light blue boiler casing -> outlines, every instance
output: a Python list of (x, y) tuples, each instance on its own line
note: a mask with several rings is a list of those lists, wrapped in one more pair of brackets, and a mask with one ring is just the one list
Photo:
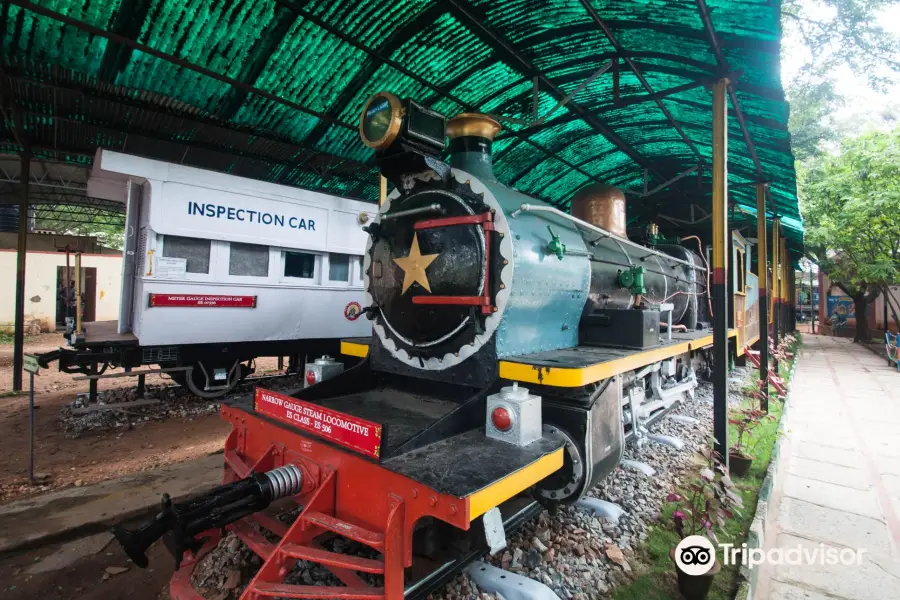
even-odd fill
[[(514, 267), (512, 284), (507, 306), (496, 336), (497, 354), (500, 358), (577, 346), (579, 325), (590, 285), (591, 270), (584, 241), (578, 231), (560, 220), (549, 221), (533, 213), (522, 213), (515, 217), (510, 216), (523, 204), (544, 204), (539, 201), (494, 182), (485, 182), (505, 212), (512, 237)], [(547, 249), (551, 238), (548, 224), (566, 247), (567, 252), (561, 260)]]
[[(496, 350), (499, 358), (578, 346), (579, 324), (590, 287), (591, 272), (587, 249), (580, 233), (566, 220), (555, 218), (543, 218), (534, 213), (513, 214), (523, 204), (548, 206), (541, 201), (504, 186), (493, 177), (488, 159), (481, 153), (463, 152), (451, 156), (451, 165), (470, 174), (491, 192), (505, 215), (510, 232), (513, 251), (513, 276), (507, 305), (496, 333)], [(566, 253), (562, 260), (548, 250), (551, 237), (548, 224), (566, 247)]]

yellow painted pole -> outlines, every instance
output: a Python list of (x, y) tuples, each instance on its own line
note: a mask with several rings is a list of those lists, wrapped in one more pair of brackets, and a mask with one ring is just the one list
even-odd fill
[(759, 330), (760, 370), (760, 379), (763, 383), (762, 388), (763, 395), (760, 405), (761, 409), (768, 412), (768, 363), (769, 357), (768, 346), (769, 336), (768, 325), (770, 312), (768, 302), (768, 261), (767, 257), (766, 184), (760, 182), (756, 185), (757, 201), (757, 221), (758, 273), (759, 296), (758, 300), (759, 310)]
[(772, 291), (770, 303), (770, 322), (774, 325), (776, 313), (778, 292), (777, 281), (778, 283), (778, 248), (779, 250), (778, 238), (779, 220), (775, 217), (772, 224), (772, 246), (771, 287)]
[(711, 291), (713, 307), (713, 340), (714, 430), (715, 448), (728, 467), (728, 423), (727, 370), (729, 359), (728, 345), (727, 255), (728, 249), (727, 162), (728, 158), (727, 137), (727, 94), (728, 80), (723, 78), (713, 85), (713, 119), (712, 214), (712, 257), (713, 267)]
[(786, 239), (782, 234), (781, 239), (781, 245), (779, 254), (781, 262), (782, 288), (781, 311), (780, 320), (782, 331), (782, 336), (785, 336), (789, 330), (788, 323), (789, 308), (793, 299), (791, 296), (792, 288), (791, 281), (789, 277), (790, 271), (786, 243)]
[(387, 178), (380, 174), (380, 189), (379, 202), (379, 206), (383, 205), (387, 198)]

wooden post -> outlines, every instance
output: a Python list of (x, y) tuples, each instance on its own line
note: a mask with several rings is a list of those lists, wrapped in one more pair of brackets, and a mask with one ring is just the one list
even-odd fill
[(728, 80), (723, 78), (713, 85), (713, 145), (712, 202), (712, 247), (713, 269), (711, 291), (713, 307), (714, 363), (713, 381), (714, 389), (714, 428), (715, 450), (721, 455), (727, 469), (728, 461), (728, 389), (727, 374), (729, 355), (728, 349), (727, 254), (728, 249), (727, 162), (727, 92)]
[(758, 303), (759, 307), (760, 363), (760, 379), (763, 383), (761, 389), (763, 396), (760, 403), (760, 409), (768, 412), (768, 380), (769, 354), (768, 345), (769, 341), (768, 320), (768, 266), (767, 257), (766, 184), (759, 182), (756, 186), (757, 200), (758, 274), (759, 296)]

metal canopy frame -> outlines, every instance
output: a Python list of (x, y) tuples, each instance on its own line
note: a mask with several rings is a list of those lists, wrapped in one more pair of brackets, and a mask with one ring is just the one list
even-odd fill
[[(53, 95), (64, 93), (60, 88), (131, 108), (142, 103), (160, 119), (172, 116), (186, 120), (176, 125), (168, 121), (169, 130), (142, 128), (131, 122), (95, 123), (94, 138), (116, 139), (115, 149), (129, 148), (128, 137), (140, 136), (147, 142), (131, 150), (207, 168), (225, 170), (289, 185), (318, 189), (322, 179), (341, 180), (337, 194), (375, 200), (378, 180), (370, 162), (329, 154), (323, 141), (334, 127), (349, 133), (357, 127), (341, 115), (380, 68), (385, 65), (432, 92), (431, 101), (446, 100), (469, 111), (478, 109), (453, 92), (457, 85), (499, 60), (517, 70), (533, 87), (535, 110), (539, 93), (551, 93), (558, 105), (539, 123), (503, 134), (497, 141), (514, 137), (496, 155), (511, 160), (523, 160), (514, 147), (524, 144), (538, 152), (524, 160), (504, 182), (515, 183), (548, 158), (582, 177), (581, 181), (603, 181), (595, 168), (586, 168), (592, 158), (581, 161), (560, 154), (567, 148), (541, 144), (532, 135), (570, 121), (583, 121), (590, 129), (572, 143), (599, 134), (643, 171), (653, 174), (655, 188), (692, 166), (682, 158), (673, 164), (660, 163), (645, 152), (648, 144), (670, 143), (668, 139), (629, 142), (618, 133), (623, 124), (609, 123), (595, 113), (651, 102), (706, 176), (711, 153), (702, 151), (686, 129), (689, 125), (672, 112), (665, 101), (728, 74), (734, 80), (705, 2), (697, 0), (696, 9), (704, 28), (693, 28), (673, 22), (629, 21), (612, 11), (605, 19), (592, 0), (573, 0), (571, 4), (582, 8), (587, 18), (576, 20), (565, 32), (601, 33), (613, 50), (554, 64), (554, 72), (584, 64), (584, 73), (547, 73), (524, 55), (519, 44), (487, 25), (485, 16), (490, 6), (475, 0), (424, 2), (414, 15), (376, 43), (342, 30), (328, 12), (298, 0), (272, 0), (275, 15), (262, 35), (254, 39), (248, 55), (236, 71), (227, 72), (160, 49), (140, 38), (142, 25), (149, 17), (149, 1), (136, 0), (121, 4), (107, 28), (100, 22), (88, 22), (75, 11), (67, 15), (29, 0), (11, 0), (3, 5), (4, 16), (12, 5), (107, 40), (95, 81), (83, 78), (77, 85), (49, 84)], [(299, 22), (309, 22), (363, 54), (365, 62), (328, 106), (318, 109), (263, 88), (260, 78), (281, 43)], [(442, 85), (393, 57), (394, 52), (445, 13), (453, 16), (495, 53), (472, 63)], [(192, 107), (107, 84), (126, 66), (136, 50), (229, 86), (227, 96), (210, 112), (198, 111)], [(233, 116), (251, 95), (315, 118), (319, 123), (300, 141), (245, 127), (235, 127)], [(574, 98), (579, 90), (566, 92), (561, 86), (572, 80), (587, 84), (600, 75), (605, 62), (612, 61), (613, 78), (617, 81), (620, 60), (637, 80), (645, 94), (628, 93), (611, 104), (587, 108)], [(629, 48), (617, 37), (640, 27), (697, 42), (705, 38), (715, 56), (716, 65), (674, 52)], [(757, 181), (764, 179), (764, 168), (735, 89), (783, 100), (779, 95), (740, 81), (729, 85), (729, 98), (754, 167), (752, 175), (735, 164), (735, 174)], [(54, 143), (32, 143), (32, 152), (89, 162), (91, 151), (54, 138)], [(46, 104), (28, 103), (25, 117), (52, 119), (53, 127), (77, 125), (46, 109)], [(648, 71), (671, 74), (688, 82), (656, 90), (645, 75)], [(48, 79), (20, 69), (13, 73), (18, 87), (48, 85)], [(482, 105), (492, 97), (523, 84), (516, 79), (478, 101)], [(530, 35), (529, 41), (553, 41), (557, 29)], [(217, 138), (239, 134), (245, 137), (245, 145), (220, 142)], [(670, 191), (676, 197), (692, 193), (677, 180)], [(777, 45), (754, 39), (755, 46), (771, 52)], [(562, 207), (567, 198), (542, 198)], [(277, 156), (264, 151), (279, 145)], [(674, 100), (685, 107), (686, 96)], [(771, 151), (784, 153), (784, 147), (772, 147)], [(6, 152), (22, 149), (5, 145)], [(553, 113), (565, 105), (563, 115)]]
[[(783, 95), (763, 78), (744, 80), (727, 59), (726, 50), (777, 53), (777, 37), (738, 33), (722, 41), (705, 0), (678, 0), (671, 9), (682, 12), (670, 22), (656, 22), (650, 10), (633, 20), (610, 4), (608, 17), (597, 8), (597, 0), (569, 0), (566, 9), (585, 12), (570, 24), (527, 31), (527, 35), (491, 20), (499, 5), (478, 0), (424, 1), (408, 8), (410, 16), (380, 40), (343, 30), (334, 14), (358, 5), (336, 0), (326, 8), (297, 0), (272, 0), (270, 19), (256, 32), (237, 68), (224, 68), (202, 52), (190, 53), (144, 35), (152, 14), (150, 0), (123, 0), (111, 14), (108, 2), (64, 13), (29, 0), (6, 0), (0, 11), (6, 22), (13, 6), (19, 11), (16, 24), (0, 30), (0, 47), (9, 48), (3, 38), (18, 37), (24, 13), (58, 24), (90, 36), (105, 42), (90, 73), (69, 66), (62, 53), (55, 64), (44, 64), (45, 51), (29, 58), (0, 60), (0, 106), (5, 116), (0, 132), (0, 152), (88, 166), (98, 146), (328, 193), (376, 201), (379, 182), (371, 157), (339, 146), (357, 130), (348, 109), (386, 67), (415, 84), (426, 102), (469, 111), (487, 110), (511, 126), (496, 142), (496, 158), (504, 167), (503, 180), (564, 209), (573, 190), (591, 181), (619, 185), (640, 202), (631, 212), (652, 211), (670, 221), (704, 227), (709, 218), (694, 219), (694, 206), (712, 201), (707, 194), (715, 151), (699, 131), (697, 112), (710, 110), (703, 95), (690, 92), (727, 80), (725, 115), (735, 117), (741, 133), (719, 132), (742, 142), (747, 153), (734, 155), (730, 171), (738, 178), (731, 187), (772, 182), (765, 193), (773, 218), (797, 215), (792, 168), (786, 160), (785, 120), (752, 96), (783, 105)], [(316, 104), (266, 85), (265, 75), (287, 39), (309, 23), (353, 50), (360, 68), (345, 78), (327, 103)], [(490, 54), (476, 55), (445, 81), (403, 59), (402, 49), (447, 15)], [(116, 83), (138, 54), (192, 73), (210, 90), (209, 100), (192, 103), (163, 93)], [(43, 190), (19, 198), (19, 206), (42, 206), (42, 210), (69, 211), (75, 223), (120, 217), (120, 208), (51, 182), (31, 179), (23, 187)], [(314, 124), (296, 136), (291, 128), (248, 126), (240, 111), (257, 101)], [(588, 54), (578, 47), (558, 62), (552, 61), (556, 38), (575, 35), (606, 40), (612, 49)], [(507, 68), (509, 75), (486, 93), (466, 99), (458, 90), (494, 66)], [(642, 29), (687, 41), (693, 49), (670, 52), (664, 41), (655, 48), (636, 49), (633, 33)], [(545, 179), (555, 177), (567, 184), (542, 196), (533, 172)], [(596, 88), (611, 72), (613, 101), (597, 100)], [(645, 119), (628, 120), (628, 107), (655, 106)], [(715, 62), (702, 60), (697, 43), (707, 43)], [(740, 9), (772, 11), (772, 3), (750, 3)], [(796, 248), (802, 226), (790, 225), (792, 246)], [(671, 208), (691, 212), (690, 221), (676, 217)], [(566, 152), (579, 143), (589, 150), (582, 155)], [(650, 80), (661, 75), (666, 84), (654, 87)], [(754, 109), (746, 115), (738, 94)], [(512, 102), (530, 102), (530, 106), (514, 109)], [(685, 16), (694, 11), (702, 26)], [(525, 6), (517, 20), (528, 22)], [(755, 215), (741, 210), (745, 222)], [(503, 115), (505, 109), (526, 117)]]

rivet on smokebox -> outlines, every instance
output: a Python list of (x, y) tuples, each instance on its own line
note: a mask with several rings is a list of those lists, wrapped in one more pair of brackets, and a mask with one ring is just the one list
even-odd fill
[(453, 515), (457, 514), (458, 510), (455, 504), (451, 504), (449, 510), (450, 510), (450, 514)]
[(429, 499), (429, 505), (432, 507), (436, 506), (437, 502), (437, 500), (436, 496), (431, 496)]
[(417, 498), (418, 496), (418, 490), (417, 488), (413, 488), (412, 492), (412, 496), (413, 498)]
[(369, 220), (369, 216), (367, 212), (361, 212), (358, 216), (358, 220), (360, 224), (364, 224), (368, 222)]

